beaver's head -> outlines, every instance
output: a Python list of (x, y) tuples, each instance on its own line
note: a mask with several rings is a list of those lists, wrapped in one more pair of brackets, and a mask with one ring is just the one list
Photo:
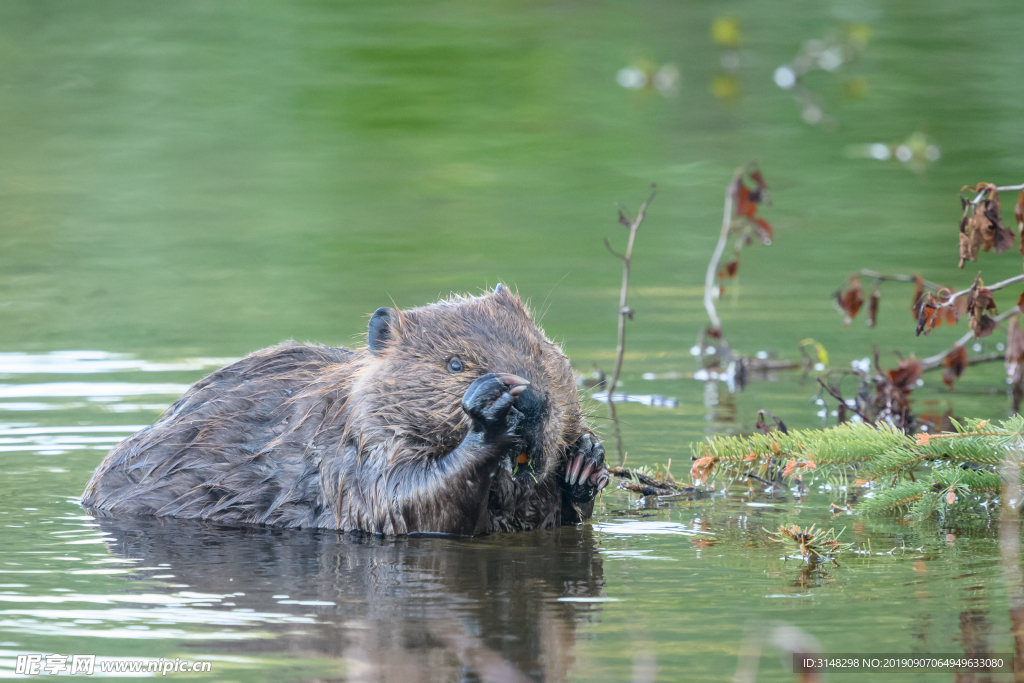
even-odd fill
[(366, 404), (361, 412), (379, 427), (392, 431), (398, 439), (439, 456), (454, 450), (466, 435), (471, 423), (461, 406), (463, 394), (474, 380), (488, 373), (508, 373), (524, 377), (531, 383), (516, 399), (516, 408), (524, 413), (529, 450), (510, 464), (521, 481), (540, 480), (554, 471), (564, 447), (586, 430), (569, 361), (558, 346), (546, 338), (517, 294), (500, 284), (494, 291), (477, 297), (456, 296), (425, 306), (402, 311), (381, 307), (369, 321), (367, 354), (356, 390)]

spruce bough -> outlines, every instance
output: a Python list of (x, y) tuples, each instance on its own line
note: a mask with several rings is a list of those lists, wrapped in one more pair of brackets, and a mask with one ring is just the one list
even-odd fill
[(1016, 415), (996, 425), (987, 420), (967, 420), (964, 424), (954, 423), (956, 432), (908, 436), (887, 425), (872, 427), (856, 422), (821, 430), (794, 430), (787, 434), (776, 432), (740, 437), (717, 437), (692, 445), (695, 461), (690, 473), (695, 483), (724, 479), (730, 481), (753, 475), (767, 480), (822, 477), (837, 486), (861, 485), (870, 488), (872, 494), (857, 505), (857, 511), (873, 514), (908, 514), (919, 519), (956, 507), (970, 508), (1001, 492), (1002, 484), (1001, 468), (1008, 459), (1020, 463), (1024, 456), (1024, 417)]

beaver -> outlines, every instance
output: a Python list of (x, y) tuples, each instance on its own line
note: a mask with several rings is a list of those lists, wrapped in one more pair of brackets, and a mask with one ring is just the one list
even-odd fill
[(461, 535), (527, 530), (581, 522), (591, 516), (595, 495), (609, 482), (603, 447), (585, 419), (568, 358), (537, 326), (519, 295), (502, 285), (480, 296), (456, 295), (429, 305), (405, 310), (381, 307), (369, 319), (366, 348), (350, 349), (288, 342), (253, 353), (197, 382), (153, 424), (115, 446), (96, 469), (81, 499), (83, 506), (91, 510), (282, 527), (316, 527), (388, 535), (433, 532)]

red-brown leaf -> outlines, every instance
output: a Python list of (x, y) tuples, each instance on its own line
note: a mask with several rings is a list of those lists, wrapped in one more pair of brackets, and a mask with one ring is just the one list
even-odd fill
[(968, 358), (966, 347), (957, 344), (942, 360), (942, 364), (946, 369), (943, 375), (943, 381), (951, 390), (953, 387), (954, 380), (960, 377), (967, 365)]
[(705, 482), (713, 469), (717, 459), (715, 456), (705, 456), (696, 460), (693, 465), (690, 473), (692, 481), (695, 483)]
[(838, 310), (845, 314), (844, 325), (849, 325), (858, 313), (863, 303), (863, 290), (858, 276), (852, 276), (849, 280), (849, 285), (846, 291), (838, 290), (834, 293), (835, 304)]
[(1018, 232), (1021, 236), (1021, 244), (1020, 249), (1022, 254), (1024, 254), (1024, 190), (1022, 190), (1014, 207), (1014, 216), (1017, 222)]
[(755, 231), (760, 239), (766, 245), (770, 245), (773, 238), (773, 229), (769, 222), (763, 218), (755, 216), (751, 218), (755, 226)]
[(970, 327), (974, 332), (975, 338), (979, 338), (987, 336), (995, 330), (997, 323), (986, 312), (998, 313), (996, 306), (993, 299), (991, 290), (984, 287), (981, 278), (977, 278), (967, 298), (967, 313), (971, 316)]
[(1005, 365), (1007, 374), (1012, 382), (1017, 382), (1021, 379), (1022, 371), (1022, 366), (1024, 366), (1024, 331), (1021, 330), (1020, 323), (1020, 316), (1016, 315), (1011, 318), (1008, 328), (1007, 339), (1007, 344), (1005, 358)]
[(964, 297), (959, 297), (951, 307), (941, 305), (948, 301), (949, 292), (943, 288), (938, 296), (929, 293), (925, 294), (918, 308), (918, 316), (917, 335), (927, 334), (936, 327), (941, 326), (943, 322), (951, 326), (955, 325), (959, 318), (959, 309), (963, 307), (961, 303)]
[(876, 281), (875, 286), (870, 296), (866, 324), (869, 327), (874, 327), (877, 322), (877, 318), (880, 300), (880, 289), (879, 282)]
[(755, 202), (751, 199), (751, 192), (744, 184), (741, 179), (738, 183), (736, 202), (736, 215), (752, 218), (756, 214), (757, 206)]
[(916, 382), (921, 377), (923, 370), (920, 364), (917, 360), (912, 358), (899, 361), (897, 369), (888, 371), (887, 375), (890, 383), (896, 388), (905, 394), (909, 394), (916, 386)]
[(914, 274), (914, 291), (912, 299), (911, 311), (914, 319), (918, 320), (920, 316), (920, 311), (924, 301), (924, 290), (923, 279), (920, 274)]

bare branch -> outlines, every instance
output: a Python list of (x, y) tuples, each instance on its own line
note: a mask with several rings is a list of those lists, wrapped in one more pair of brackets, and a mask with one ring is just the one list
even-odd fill
[(840, 393), (831, 387), (819, 377), (817, 379), (818, 384), (828, 393), (834, 398), (841, 402), (862, 418), (867, 424), (872, 425), (876, 424), (871, 418), (861, 411), (855, 405), (850, 407)]
[[(1022, 274), (994, 284), (985, 288), (991, 291), (995, 291), (1015, 283), (1024, 281), (1024, 274)], [(940, 308), (951, 307), (953, 302), (959, 297), (968, 294), (972, 291), (972, 287), (952, 293), (947, 300), (936, 306), (936, 308)]]
[[(920, 361), (923, 371), (928, 371), (940, 366), (944, 358), (958, 347), (964, 347), (974, 336), (974, 332), (970, 331), (966, 333), (949, 348), (937, 354), (928, 357)], [(1015, 306), (992, 318), (997, 323), (1021, 312), (1020, 307)]]
[[(1005, 352), (995, 352), (973, 358), (967, 361), (964, 367), (971, 367), (992, 362), (1001, 362), (1005, 361)], [(927, 367), (922, 364), (922, 372), (927, 372), (942, 368), (941, 362)]]
[[(1001, 186), (995, 187), (995, 190), (999, 192), (1010, 191), (1017, 191), (1024, 190), (1024, 183), (1019, 185), (1007, 186)], [(986, 188), (978, 193), (976, 197), (969, 204), (976, 204), (980, 202), (986, 193), (990, 192), (991, 188)]]
[(625, 256), (613, 250), (607, 237), (603, 240), (606, 248), (612, 255), (620, 259), (625, 260)]
[[(612, 404), (613, 396), (620, 374), (624, 355), (625, 337), (625, 323), (627, 316), (631, 317), (632, 312), (626, 305), (631, 265), (632, 252), (637, 232), (645, 217), (647, 208), (657, 192), (657, 185), (652, 183), (652, 191), (650, 195), (643, 203), (629, 227), (629, 236), (624, 256), (615, 253), (606, 237), (605, 243), (608, 250), (623, 261), (623, 275), (620, 293), (618, 324), (618, 339), (616, 353), (616, 362), (612, 377), (607, 389), (607, 393), (610, 410), (614, 411)], [(624, 213), (620, 211), (620, 218)]]
[(719, 239), (710, 261), (706, 272), (704, 298), (705, 307), (712, 324), (712, 329), (721, 330), (721, 324), (713, 300), (714, 283), (718, 267), (732, 228), (733, 206), (736, 192), (745, 169), (740, 168), (734, 171), (733, 177), (726, 189), (724, 205), (722, 226)]
[[(880, 281), (914, 282), (916, 277), (912, 275), (896, 274), (884, 274), (868, 269), (862, 269), (859, 273), (861, 276), (873, 278)], [(922, 279), (922, 283), (925, 288), (935, 291), (942, 289), (943, 287), (936, 283)]]

